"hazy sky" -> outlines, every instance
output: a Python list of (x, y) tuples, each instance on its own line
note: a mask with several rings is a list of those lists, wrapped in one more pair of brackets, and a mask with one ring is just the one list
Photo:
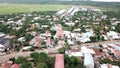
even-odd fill
[(120, 2), (120, 0), (91, 0), (94, 1), (100, 1), (111, 2)]

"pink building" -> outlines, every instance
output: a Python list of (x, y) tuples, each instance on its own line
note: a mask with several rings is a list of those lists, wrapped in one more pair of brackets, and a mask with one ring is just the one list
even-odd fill
[(55, 64), (55, 68), (64, 68), (64, 55), (62, 54), (56, 54)]
[(55, 36), (58, 38), (64, 38), (64, 34), (62, 28), (62, 26), (61, 25), (57, 25), (56, 28), (56, 32)]

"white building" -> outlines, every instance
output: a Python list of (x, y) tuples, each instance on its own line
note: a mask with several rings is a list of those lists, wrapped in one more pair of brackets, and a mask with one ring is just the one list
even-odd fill
[(84, 66), (87, 68), (94, 68), (94, 61), (92, 55), (91, 55), (89, 50), (86, 46), (82, 46), (81, 49), (82, 53), (83, 51), (84, 59)]
[(119, 39), (120, 37), (117, 35), (119, 34), (114, 31), (110, 31), (106, 33), (108, 34), (107, 35), (109, 39)]

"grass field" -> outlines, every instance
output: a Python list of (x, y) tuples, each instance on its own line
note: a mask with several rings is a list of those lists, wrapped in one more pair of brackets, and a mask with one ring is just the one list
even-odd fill
[(17, 13), (23, 12), (27, 12), (40, 11), (57, 11), (63, 9), (69, 8), (71, 6), (69, 5), (45, 5), (39, 4), (41, 5), (36, 4), (38, 5), (34, 4), (0, 4), (0, 15), (3, 14)]
[[(50, 4), (8, 4), (8, 3), (0, 3), (0, 15), (3, 15), (3, 14), (20, 13), (20, 12), (33, 12), (33, 11), (57, 11), (62, 9), (67, 9), (67, 8), (70, 8), (72, 5), (50, 5)], [(103, 11), (115, 11), (116, 9), (113, 8), (111, 9), (111, 8), (106, 8), (106, 7), (97, 7), (103, 10)], [(87, 6), (87, 7), (91, 7), (91, 6)], [(82, 5), (79, 5), (79, 6), (82, 6)], [(85, 6), (84, 6), (85, 7)], [(93, 6), (92, 6), (93, 7)]]

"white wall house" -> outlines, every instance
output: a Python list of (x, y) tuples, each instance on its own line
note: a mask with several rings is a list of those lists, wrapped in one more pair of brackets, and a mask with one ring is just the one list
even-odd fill
[(119, 34), (114, 31), (110, 31), (106, 33), (108, 34), (107, 35), (109, 39), (120, 39), (119, 35), (117, 35)]

